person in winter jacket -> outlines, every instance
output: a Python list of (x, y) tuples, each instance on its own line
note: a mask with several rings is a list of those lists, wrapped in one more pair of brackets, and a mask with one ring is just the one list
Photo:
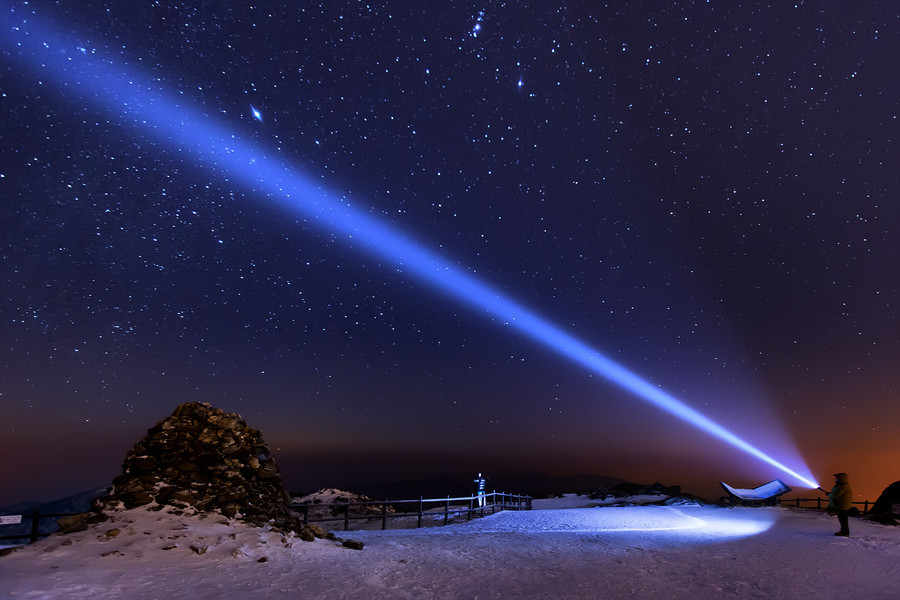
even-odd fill
[(849, 536), (848, 512), (852, 505), (852, 490), (848, 481), (848, 477), (847, 473), (835, 473), (835, 484), (832, 489), (828, 494), (829, 500), (829, 504), (828, 508), (836, 513), (840, 524), (840, 530), (834, 534), (837, 536)]

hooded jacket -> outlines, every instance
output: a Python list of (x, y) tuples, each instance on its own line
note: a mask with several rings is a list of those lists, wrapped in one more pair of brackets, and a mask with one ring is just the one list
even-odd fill
[(829, 494), (829, 508), (837, 510), (849, 510), (852, 505), (852, 490), (848, 481), (848, 475), (845, 473), (838, 473), (836, 476), (836, 483)]

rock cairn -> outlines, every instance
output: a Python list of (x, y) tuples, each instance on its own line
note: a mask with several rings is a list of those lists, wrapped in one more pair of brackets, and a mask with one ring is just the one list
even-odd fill
[(322, 530), (304, 525), (288, 508), (290, 498), (282, 485), (279, 470), (259, 430), (249, 427), (239, 415), (223, 411), (206, 403), (193, 402), (179, 405), (171, 416), (157, 423), (126, 455), (122, 474), (114, 479), (110, 492), (98, 501), (101, 506), (123, 505), (132, 508), (152, 503), (180, 507), (190, 506), (201, 512), (219, 512), (230, 518), (238, 518), (260, 526), (268, 524), (279, 529), (296, 531), (305, 539), (311, 539)]

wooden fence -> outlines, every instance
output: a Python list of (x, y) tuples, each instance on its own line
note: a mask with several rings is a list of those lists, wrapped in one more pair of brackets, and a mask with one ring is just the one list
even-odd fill
[[(454, 498), (403, 500), (390, 500), (367, 502), (351, 502), (327, 504), (292, 505), (291, 508), (302, 515), (304, 523), (310, 523), (332, 521), (343, 522), (344, 531), (348, 531), (351, 521), (363, 519), (382, 519), (382, 529), (386, 529), (388, 520), (401, 517), (417, 517), (417, 527), (421, 527), (426, 517), (433, 517), (435, 513), (430, 509), (438, 504), (444, 509), (436, 513), (443, 519), (443, 524), (447, 524), (452, 516), (463, 514), (470, 520), (476, 513), (482, 516), (488, 513), (492, 514), (500, 510), (531, 510), (532, 497), (527, 496), (493, 492), (488, 494)], [(27, 540), (30, 544), (41, 538), (51, 536), (54, 531), (40, 532), (41, 520), (54, 519), (81, 513), (42, 513), (35, 510), (28, 514), (21, 514), (22, 523), (31, 520), (30, 528), (24, 529), (17, 534), (0, 536), (0, 542), (15, 540)], [(318, 509), (325, 507), (336, 508), (339, 516), (321, 517), (310, 517), (310, 509)], [(413, 505), (414, 511), (398, 511), (397, 507)], [(0, 527), (16, 527), (22, 524), (7, 524)], [(380, 511), (372, 511), (372, 507), (381, 507)], [(455, 503), (465, 502), (461, 505)]]
[[(304, 523), (318, 523), (333, 522), (349, 532), (352, 521), (380, 522), (381, 529), (387, 529), (390, 520), (403, 518), (414, 519), (417, 527), (422, 527), (426, 519), (433, 523), (437, 521), (442, 525), (448, 524), (452, 518), (463, 515), (466, 520), (504, 510), (531, 510), (533, 501), (530, 496), (493, 492), (482, 495), (425, 499), (389, 500), (362, 502), (347, 502), (291, 505), (291, 509), (301, 514)], [(27, 540), (30, 544), (41, 538), (51, 536), (52, 532), (40, 533), (40, 524), (42, 519), (54, 519), (80, 513), (41, 513), (36, 510), (21, 516), (23, 522), (30, 520), (30, 528), (15, 535), (0, 535), (0, 542), (12, 540)], [(827, 498), (808, 498), (779, 499), (779, 505), (822, 510), (827, 508)], [(873, 502), (866, 500), (852, 503), (861, 507), (861, 512), (867, 513)], [(331, 511), (332, 515), (316, 515), (324, 511)], [(412, 510), (397, 510), (408, 507)], [(15, 526), (11, 524), (0, 527)]]
[(440, 525), (447, 525), (453, 517), (464, 515), (466, 520), (471, 520), (475, 516), (482, 516), (504, 510), (532, 510), (532, 500), (530, 496), (496, 492), (485, 493), (485, 494), (460, 497), (396, 500), (298, 504), (292, 504), (291, 509), (302, 514), (303, 523), (333, 523), (342, 526), (344, 531), (349, 531), (351, 522), (356, 521), (369, 523), (380, 521), (381, 530), (386, 530), (391, 519), (404, 519), (409, 522), (415, 519), (416, 527), (422, 527), (426, 519), (432, 522), (440, 521)]
[[(817, 497), (815, 498), (798, 498), (785, 500), (780, 498), (778, 500), (778, 504), (785, 506), (806, 507), (806, 503), (814, 503), (816, 509), (821, 510), (827, 509), (828, 503), (828, 498)], [(866, 513), (869, 511), (869, 507), (875, 503), (871, 501), (866, 500), (864, 501), (855, 501), (851, 503), (854, 505), (862, 505), (861, 513)]]
[[(30, 532), (21, 532), (15, 535), (8, 535), (0, 536), (0, 541), (19, 540), (28, 539), (28, 543), (32, 543), (43, 537), (47, 537), (52, 535), (53, 531), (50, 532), (40, 533), (40, 523), (42, 519), (54, 519), (67, 516), (70, 516), (81, 513), (43, 513), (35, 510), (28, 514), (22, 514), (21, 517), (22, 522), (31, 519)], [(14, 526), (19, 524), (8, 524), (2, 526)]]

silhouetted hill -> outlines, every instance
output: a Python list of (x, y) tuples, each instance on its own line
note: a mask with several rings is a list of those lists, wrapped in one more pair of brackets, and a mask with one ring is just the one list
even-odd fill
[(91, 507), (92, 501), (104, 494), (108, 490), (105, 488), (99, 488), (86, 491), (49, 502), (43, 503), (28, 501), (19, 502), (15, 504), (0, 508), (0, 514), (20, 514), (29, 513), (36, 509), (41, 513), (78, 513), (88, 511)]
[(20, 514), (29, 513), (40, 506), (41, 506), (41, 503), (36, 501), (23, 501), (4, 507), (0, 508), (0, 514), (8, 515), (11, 514)]
[[(85, 512), (91, 509), (92, 501), (106, 493), (107, 488), (99, 488), (45, 503), (31, 502), (27, 501), (14, 504), (0, 509), (0, 514), (12, 515), (13, 514), (30, 515), (36, 510), (41, 514), (72, 514)], [(21, 523), (16, 525), (5, 525), (0, 528), (0, 536), (23, 536), (16, 539), (3, 541), (3, 544), (27, 543), (32, 527), (32, 519), (23, 519)], [(41, 518), (39, 525), (39, 532), (44, 535), (57, 531), (56, 518)]]
[[(500, 476), (493, 478), (488, 474), (484, 474), (487, 478), (486, 490), (530, 495), (536, 498), (550, 497), (567, 493), (589, 492), (601, 488), (610, 488), (627, 482), (621, 478), (583, 473), (577, 475), (558, 477), (539, 472), (534, 472), (515, 476)], [(424, 480), (408, 480), (366, 485), (352, 491), (364, 494), (372, 498), (389, 498), (394, 499), (423, 497), (432, 498), (467, 496), (475, 492), (476, 488), (474, 480), (450, 476), (438, 476)]]
[(543, 498), (556, 496), (566, 493), (584, 493), (601, 488), (610, 488), (627, 482), (626, 480), (616, 477), (583, 473), (570, 476), (552, 476), (539, 472), (535, 472), (513, 477), (500, 477), (493, 479), (488, 479), (487, 486), (488, 490), (505, 491), (530, 495), (536, 498)]
[(460, 478), (449, 476), (436, 476), (425, 480), (408, 480), (380, 483), (372, 483), (363, 486), (358, 490), (353, 490), (375, 499), (391, 498), (398, 499), (423, 497), (428, 498), (438, 498), (450, 496), (463, 496), (471, 494), (475, 484)]

